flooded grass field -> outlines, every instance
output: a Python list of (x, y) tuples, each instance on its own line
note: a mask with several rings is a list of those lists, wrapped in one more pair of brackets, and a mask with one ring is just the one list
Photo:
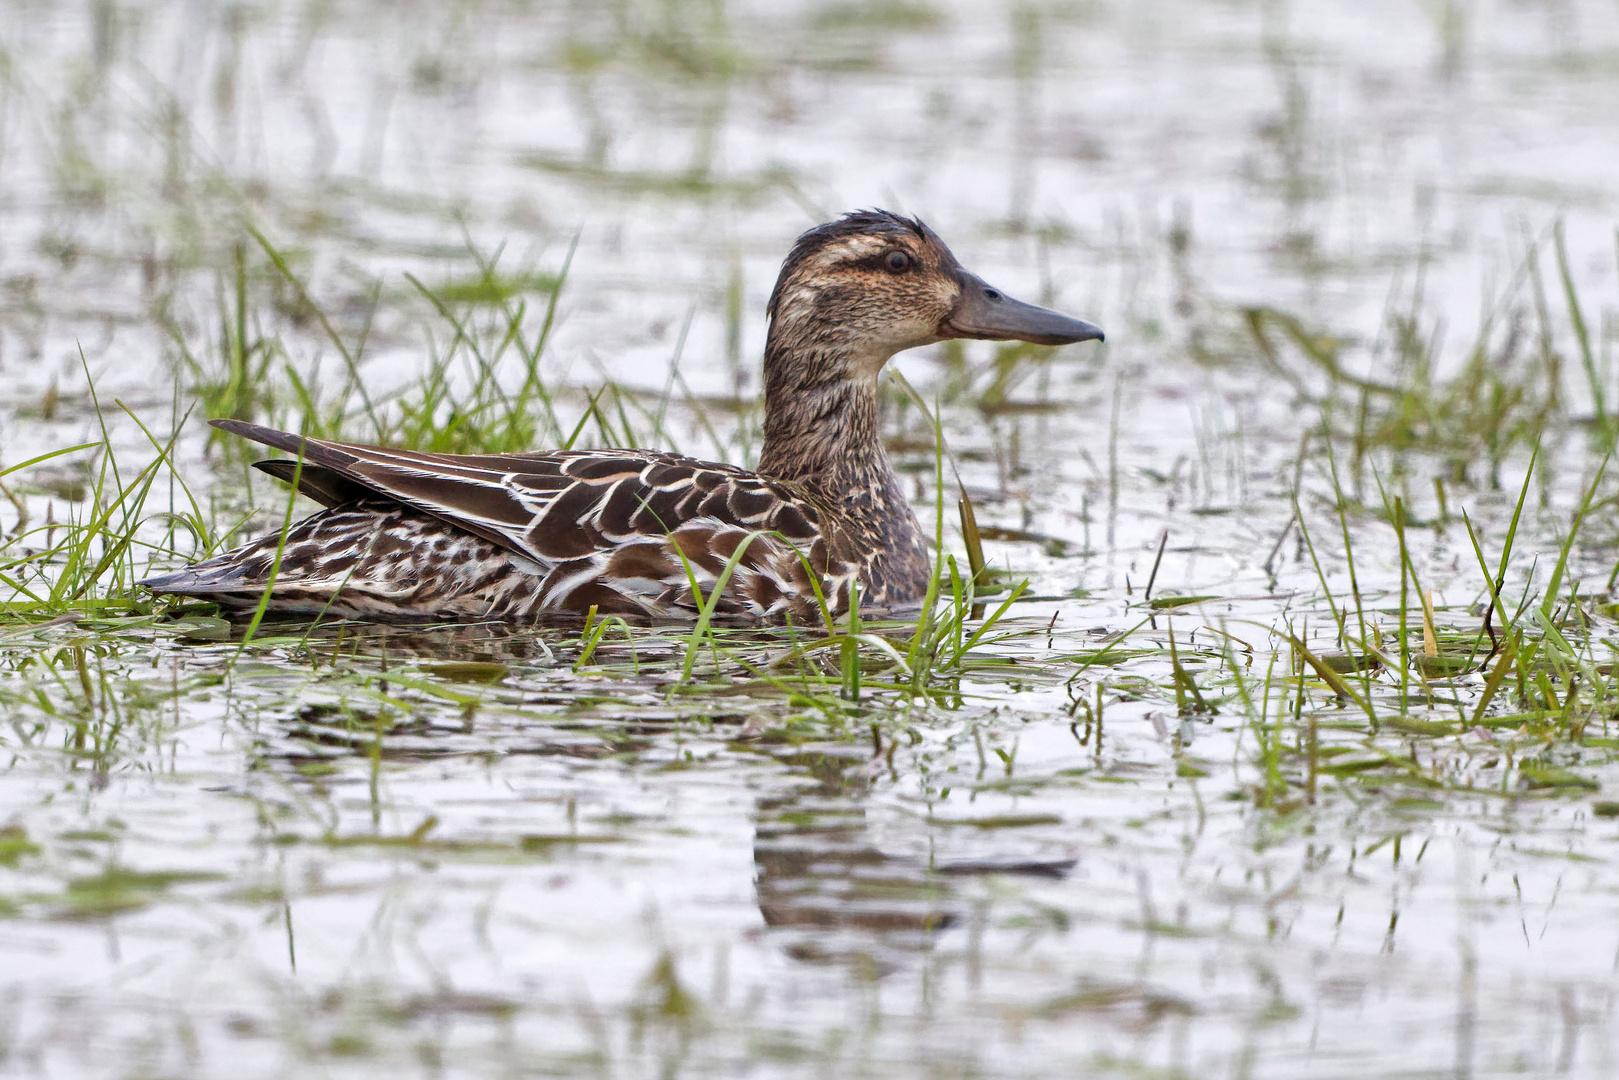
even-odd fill
[[(1612, 0), (805, 0), (524, 0), (448, 3), (3, 0), (0, 21), (0, 1077), (1604, 1077), (1619, 1073), (1619, 306), (1619, 13)], [(422, 625), (231, 620), (131, 585), (313, 509), (246, 467), (258, 454), (202, 422), (230, 416), (335, 438), (458, 452), (645, 445), (749, 465), (756, 459), (765, 298), (793, 237), (845, 210), (874, 205), (923, 216), (988, 281), (1106, 327), (1105, 347), (952, 343), (901, 356), (886, 390), (885, 437), (938, 544), (940, 594), (916, 619), (819, 625)]]

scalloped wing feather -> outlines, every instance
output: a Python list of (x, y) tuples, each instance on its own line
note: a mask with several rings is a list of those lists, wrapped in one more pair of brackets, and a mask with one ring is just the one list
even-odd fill
[(562, 612), (657, 616), (696, 613), (701, 602), (692, 587), (707, 598), (728, 566), (735, 560), (717, 610), (721, 614), (816, 616), (815, 587), (831, 601), (846, 596), (856, 568), (837, 565), (835, 576), (812, 579), (796, 549), (777, 539), (709, 518), (692, 519), (665, 537), (643, 539), (579, 557), (549, 561), (532, 560), (398, 503), (375, 500), (326, 509), (292, 526), (284, 541), (276, 532), (233, 551), (142, 583), (156, 591), (207, 598), (236, 609), (254, 609), (269, 585), (273, 611), (323, 613), (347, 617), (418, 617), (511, 618)]
[(294, 526), (282, 546), (279, 533), (147, 584), (155, 590), (209, 597), (231, 606), (255, 606), (270, 577), (276, 547), (284, 546), (271, 601), (277, 610), (325, 610), (348, 615), (530, 616), (554, 610), (653, 615), (696, 611), (696, 591), (706, 596), (735, 558), (718, 611), (766, 616), (815, 613), (817, 588), (835, 610), (841, 607), (862, 564), (845, 537), (820, 535), (818, 510), (790, 488), (750, 472), (664, 453), (634, 450), (561, 451), (547, 454), (453, 456), (365, 447), (309, 439), (237, 421), (215, 421), (217, 427), (301, 456), (302, 462), (271, 462), (266, 470), (288, 481), (298, 473), (302, 489), (328, 505), (357, 490), (375, 494), (368, 500), (341, 503)]

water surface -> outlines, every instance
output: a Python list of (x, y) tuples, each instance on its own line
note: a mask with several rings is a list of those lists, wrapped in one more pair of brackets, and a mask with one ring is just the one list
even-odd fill
[[(1504, 593), (1536, 641), (1541, 590), (1614, 430), (1619, 9), (1596, 0), (1395, 2), (757, 3), (98, 3), (0, 8), (0, 466), (105, 436), (127, 481), (172, 429), (180, 435), (139, 534), (169, 564), (192, 547), (158, 512), (197, 505), (215, 530), (270, 528), (286, 504), (199, 424), (237, 343), (250, 343), (254, 416), (295, 427), (309, 419), (299, 385), (353, 438), (376, 429), (345, 377), (342, 341), (386, 424), (412, 404), (435, 355), (458, 394), (473, 393), (467, 348), (412, 277), (492, 346), (519, 302), (532, 335), (557, 297), (541, 369), (567, 429), (607, 379), (631, 402), (673, 401), (661, 428), (627, 405), (625, 427), (687, 452), (751, 460), (766, 296), (793, 236), (840, 211), (873, 204), (922, 215), (990, 282), (1106, 326), (1109, 342), (1043, 353), (978, 344), (908, 353), (895, 366), (943, 415), (951, 551), (958, 475), (990, 533), (988, 561), (1032, 582), (1027, 596), (922, 699), (873, 688), (853, 702), (789, 662), (771, 682), (752, 673), (792, 651), (783, 638), (727, 631), (682, 688), (683, 630), (609, 633), (586, 661), (575, 630), (267, 625), (253, 646), (203, 612), (164, 620), (115, 606), (43, 624), (20, 593), (0, 641), (0, 1076), (1371, 1076), (1611, 1075), (1619, 947), (1611, 674), (1614, 479), (1603, 478), (1548, 614), (1582, 661), (1489, 690), (1475, 650), (1490, 596), (1466, 529), (1473, 522), (1493, 569), (1521, 490), (1529, 493)], [(1301, 657), (1340, 651), (1338, 616), (1421, 654), (1424, 590), (1454, 679), (1380, 674), (1343, 702)], [(85, 452), (6, 477), (5, 526), (84, 520), (103, 460)], [(930, 427), (896, 390), (888, 431), (927, 515), (936, 503)]]

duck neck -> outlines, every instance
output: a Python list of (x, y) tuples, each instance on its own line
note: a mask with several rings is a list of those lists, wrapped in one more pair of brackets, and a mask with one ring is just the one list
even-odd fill
[[(875, 509), (883, 517), (905, 503), (879, 434), (879, 405), (875, 365), (850, 363), (848, 356), (830, 355), (837, 347), (822, 344), (786, 349), (773, 337), (766, 347), (764, 440), (759, 465), (761, 474), (802, 485), (837, 507), (857, 516)], [(863, 368), (873, 373), (842, 378), (842, 373)], [(817, 372), (839, 374), (817, 378)]]

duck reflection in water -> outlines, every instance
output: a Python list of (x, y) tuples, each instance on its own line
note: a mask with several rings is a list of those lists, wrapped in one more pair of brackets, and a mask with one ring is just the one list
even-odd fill
[(871, 785), (868, 750), (846, 743), (818, 748), (800, 748), (777, 758), (806, 781), (782, 794), (762, 798), (758, 804), (754, 846), (758, 908), (785, 953), (803, 962), (848, 965), (858, 973), (874, 978), (909, 965), (916, 956), (929, 950), (941, 933), (962, 924), (972, 906), (958, 886), (963, 877), (992, 874), (1016, 874), (1052, 878), (1065, 877), (1076, 860), (929, 860), (923, 857), (888, 854), (877, 845), (864, 803)]

